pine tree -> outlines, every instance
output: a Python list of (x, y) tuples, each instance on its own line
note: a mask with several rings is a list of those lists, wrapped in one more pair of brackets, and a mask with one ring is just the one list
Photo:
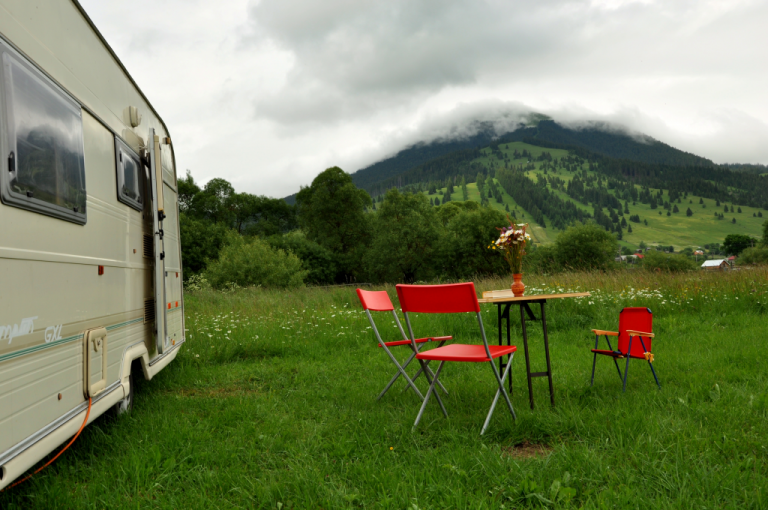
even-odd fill
[(738, 213), (742, 213), (742, 211), (740, 207), (738, 207), (737, 211)]
[(679, 210), (677, 206), (678, 205), (674, 205), (672, 212), (677, 213), (679, 212)]
[(671, 216), (671, 213), (668, 209), (667, 214), (667, 216)]
[(703, 198), (700, 198), (699, 204), (703, 204), (704, 203)]
[(731, 205), (730, 208), (730, 212), (733, 213), (734, 211), (733, 205)]
[(689, 207), (686, 212), (686, 215), (689, 217), (693, 215), (693, 212)]
[(724, 207), (724, 212), (727, 212), (725, 213), (729, 212), (728, 207), (726, 204)]
[(631, 225), (628, 225), (627, 231), (628, 233), (632, 233), (632, 229)]
[(736, 223), (736, 219), (735, 216), (732, 220), (732, 223), (734, 224)]
[(716, 205), (718, 208), (721, 204), (719, 200), (716, 200)]

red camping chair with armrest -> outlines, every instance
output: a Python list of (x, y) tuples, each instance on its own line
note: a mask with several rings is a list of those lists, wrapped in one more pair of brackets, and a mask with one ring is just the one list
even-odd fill
[[(461, 313), (474, 312), (477, 317), (483, 344), (451, 344), (418, 353), (415, 357), (423, 366), (424, 362), (433, 361), (440, 362), (414, 424), (414, 428), (418, 425), (431, 394), (434, 394), (447, 418), (447, 413), (434, 386), (439, 382), (439, 376), (446, 361), (465, 362), (488, 362), (494, 374), (498, 388), (480, 434), (485, 433), (501, 392), (513, 419), (517, 419), (508, 395), (504, 386), (504, 382), (509, 374), (513, 355), (516, 350), (516, 346), (489, 346), (485, 333), (474, 284), (469, 282), (465, 283), (440, 285), (396, 285), (398, 295), (412, 341), (415, 337), (408, 313)], [(503, 376), (500, 376), (493, 359), (509, 354), (510, 358)]]
[[(440, 347), (448, 340), (452, 340), (451, 336), (421, 338), (414, 342), (421, 345), (413, 349), (411, 356), (401, 365), (390, 351), (390, 347), (403, 346), (411, 347), (413, 342), (407, 338), (388, 294), (384, 291), (365, 291), (358, 288), (357, 295), (365, 311), (378, 342), (378, 346), (384, 349), (398, 370), (377, 398), (379, 401), (402, 374), (407, 383), (404, 389), (412, 388), (423, 401), (423, 396), (415, 385), (414, 382), (425, 369), (430, 383), (433, 372), (428, 367), (420, 368), (412, 380), (408, 377), (405, 370), (426, 342), (438, 342)], [(391, 311), (403, 339), (389, 342), (384, 342), (372, 318), (370, 311)], [(447, 390), (440, 384), (441, 388), (447, 395)]]
[[(645, 307), (627, 307), (620, 312), (619, 323), (619, 332), (592, 329), (596, 335), (595, 348), (591, 350), (594, 354), (591, 385), (593, 386), (597, 354), (612, 357), (619, 375), (623, 382), (623, 391), (625, 391), (630, 358), (647, 360), (657, 385), (661, 389), (660, 383), (653, 367), (652, 340), (655, 336), (652, 332), (652, 313), (650, 309)], [(604, 336), (608, 345), (608, 350), (598, 349), (599, 336)], [(616, 359), (627, 358), (624, 375), (622, 375)], [(608, 336), (618, 336), (617, 350), (613, 350)]]

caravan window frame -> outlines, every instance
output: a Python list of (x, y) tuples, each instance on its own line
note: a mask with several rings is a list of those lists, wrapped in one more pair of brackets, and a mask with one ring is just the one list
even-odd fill
[[(144, 205), (146, 202), (146, 179), (144, 167), (140, 157), (133, 149), (117, 136), (115, 136), (115, 160), (117, 191), (117, 197), (119, 201), (140, 212), (144, 210)], [(126, 178), (125, 173), (126, 165), (130, 160), (135, 166), (133, 184), (135, 185), (138, 196), (138, 200), (130, 196), (126, 191)]]
[[(87, 190), (86, 183), (83, 117), (81, 105), (65, 91), (25, 58), (0, 41), (0, 119), (2, 126), (1, 146), (3, 164), (0, 173), (0, 200), (6, 204), (82, 225), (87, 223)], [(35, 176), (28, 176), (27, 182), (21, 182), (19, 175), (26, 160), (43, 167), (42, 175), (50, 181), (52, 173), (56, 190), (52, 191), (51, 183), (36, 181)], [(37, 130), (44, 146), (30, 142), (28, 137)], [(22, 140), (19, 132), (19, 126), (29, 129), (26, 140)], [(20, 123), (21, 119), (33, 123), (32, 130)], [(20, 155), (18, 148), (21, 141), (28, 146)], [(63, 193), (58, 190), (61, 185), (65, 189)], [(56, 202), (67, 202), (66, 206)]]

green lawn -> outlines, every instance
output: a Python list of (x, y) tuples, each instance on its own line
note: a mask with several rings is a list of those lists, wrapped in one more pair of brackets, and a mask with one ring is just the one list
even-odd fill
[[(516, 423), (500, 404), (485, 436), (478, 435), (495, 387), (487, 365), (452, 364), (443, 369), (449, 420), (431, 402), (417, 431), (410, 430), (420, 402), (399, 385), (379, 402), (375, 398), (394, 370), (382, 350), (378, 349), (352, 288), (306, 289), (290, 292), (248, 288), (230, 293), (205, 291), (186, 294), (188, 340), (175, 361), (152, 381), (138, 385), (134, 412), (119, 419), (100, 417), (56, 463), (28, 482), (0, 495), (0, 508), (284, 508), (422, 508), (768, 508), (768, 399), (764, 349), (768, 270), (698, 273), (674, 276), (636, 271), (526, 278), (529, 292), (591, 290), (591, 299), (552, 301), (547, 308), (557, 406), (548, 406), (546, 378), (534, 380), (537, 409), (527, 407), (522, 347), (514, 360)], [(658, 391), (645, 362), (632, 361), (626, 394), (609, 359), (599, 359), (594, 387), (589, 386), (594, 338), (589, 328), (616, 329), (619, 309), (626, 305), (650, 306), (654, 313), (656, 368), (664, 389)], [(417, 335), (453, 334), (460, 342), (477, 342), (477, 324), (472, 316), (421, 316), (413, 318)], [(544, 368), (539, 325), (529, 322), (533, 370)], [(398, 336), (390, 316), (380, 313), (375, 316), (387, 340)], [(486, 330), (495, 338), (496, 308), (483, 305)], [(478, 290), (508, 287), (509, 280), (478, 281)], [(523, 457), (524, 443), (542, 446), (541, 456)], [(519, 323), (513, 321), (513, 338), (519, 346)]]

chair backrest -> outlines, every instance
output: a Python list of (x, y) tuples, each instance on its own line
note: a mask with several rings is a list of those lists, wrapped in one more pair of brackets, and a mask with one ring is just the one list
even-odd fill
[[(627, 307), (620, 312), (619, 323), (619, 330), (618, 347), (619, 351), (626, 353), (629, 346), (629, 336), (625, 331), (630, 330), (652, 333), (652, 313), (650, 309), (645, 307)], [(645, 350), (639, 339), (635, 336), (632, 343), (632, 356), (642, 357)], [(643, 342), (647, 351), (651, 352), (651, 338), (647, 337), (643, 337)]]
[(399, 300), (403, 312), (430, 313), (453, 313), (474, 312), (479, 313), (480, 309), (474, 285), (472, 282), (438, 285), (406, 285), (400, 284), (396, 286)]
[(394, 309), (393, 305), (386, 291), (365, 291), (358, 288), (356, 291), (364, 310), (383, 311), (393, 311)]

